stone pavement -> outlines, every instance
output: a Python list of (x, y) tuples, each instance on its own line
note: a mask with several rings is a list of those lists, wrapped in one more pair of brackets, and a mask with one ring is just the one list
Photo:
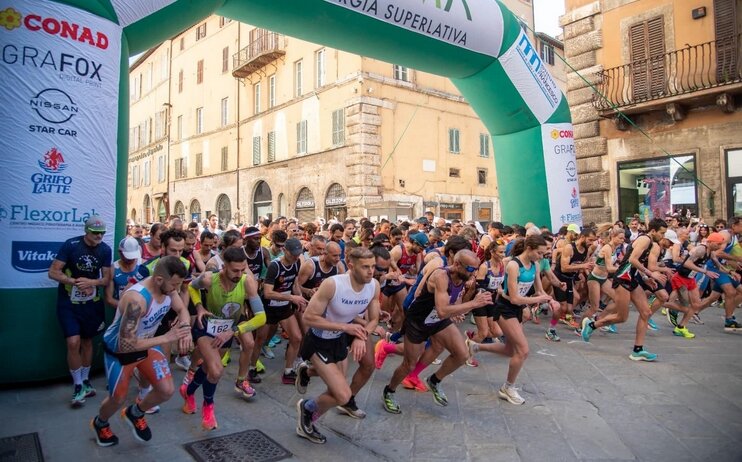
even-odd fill
[[(636, 314), (615, 335), (596, 332), (589, 345), (560, 325), (561, 342), (554, 344), (543, 339), (544, 325), (525, 324), (532, 352), (518, 382), (527, 403), (517, 407), (497, 398), (496, 391), (505, 378), (507, 362), (504, 358), (481, 353), (479, 368), (464, 367), (442, 382), (451, 403), (446, 408), (434, 404), (431, 394), (398, 389), (402, 415), (386, 414), (381, 404), (380, 395), (400, 357), (390, 357), (382, 370), (376, 372), (356, 401), (370, 414), (362, 422), (331, 411), (318, 423), (328, 438), (327, 445), (315, 445), (295, 435), (297, 395), (293, 386), (280, 385), (281, 360), (263, 360), (269, 370), (251, 403), (236, 397), (231, 383), (237, 371), (234, 362), (229, 366), (217, 394), (216, 406), (219, 429), (207, 434), (200, 429), (200, 415), (188, 416), (179, 411), (183, 400), (177, 395), (163, 406), (163, 412), (148, 419), (155, 437), (148, 445), (137, 443), (119, 418), (112, 418), (113, 430), (121, 437), (118, 447), (97, 448), (88, 425), (106, 389), (101, 375), (92, 380), (100, 393), (78, 411), (66, 407), (72, 386), (60, 384), (0, 391), (1, 418), (0, 437), (38, 431), (46, 460), (192, 461), (182, 444), (248, 429), (260, 429), (294, 454), (294, 460), (413, 461), (449, 460), (486, 461), (609, 461), (628, 460), (655, 461), (742, 461), (742, 408), (737, 401), (742, 393), (742, 370), (739, 366), (742, 349), (742, 335), (722, 332), (722, 310), (712, 307), (704, 313), (705, 325), (689, 327), (699, 335), (694, 341), (673, 337), (668, 323), (659, 314), (655, 317), (662, 330), (648, 333), (646, 348), (660, 355), (657, 363), (636, 363), (629, 360)], [(321, 382), (314, 378), (307, 395), (314, 396), (321, 391)], [(176, 371), (175, 380), (179, 384), (184, 372)], [(278, 358), (282, 356), (283, 344), (276, 348)]]

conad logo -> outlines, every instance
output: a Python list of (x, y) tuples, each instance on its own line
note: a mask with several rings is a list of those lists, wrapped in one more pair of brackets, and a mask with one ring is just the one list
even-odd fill
[(551, 136), (554, 140), (562, 138), (573, 138), (573, 131), (571, 130), (559, 130), (553, 129), (551, 132)]
[(21, 22), (29, 31), (42, 31), (50, 35), (57, 35), (62, 38), (91, 45), (104, 50), (108, 48), (109, 42), (107, 35), (101, 32), (93, 31), (88, 27), (64, 20), (50, 17), (44, 18), (37, 14), (26, 14), (25, 16), (13, 8), (7, 8), (0, 12), (0, 26), (10, 31), (21, 26)]

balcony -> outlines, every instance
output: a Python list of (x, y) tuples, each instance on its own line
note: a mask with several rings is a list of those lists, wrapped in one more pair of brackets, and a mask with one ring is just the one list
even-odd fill
[(248, 46), (245, 47), (233, 55), (233, 68), (232, 75), (237, 78), (248, 78), (252, 74), (264, 67), (268, 64), (286, 55), (285, 46), (285, 37), (276, 33), (261, 29), (255, 29), (251, 34), (251, 40)]
[(598, 94), (593, 94), (593, 106), (604, 116), (612, 116), (614, 106), (629, 114), (667, 108), (668, 113), (674, 116), (678, 105), (700, 105), (717, 103), (724, 111), (734, 110), (731, 94), (742, 93), (742, 65), (740, 57), (740, 35), (737, 35), (684, 48), (602, 71), (597, 74), (596, 87), (607, 99), (603, 99)]

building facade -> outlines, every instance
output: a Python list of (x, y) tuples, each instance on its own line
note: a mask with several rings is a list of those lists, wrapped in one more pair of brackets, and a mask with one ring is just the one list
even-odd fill
[[(486, 221), (499, 217), (494, 157), (490, 136), (481, 121), (448, 79), (296, 39), (217, 16), (213, 16), (143, 54), (130, 68), (131, 111), (128, 219), (144, 222), (158, 221), (173, 213), (189, 220), (202, 220), (212, 213), (219, 215), (220, 223), (254, 223), (262, 216), (294, 216), (304, 220), (367, 216), (373, 219), (403, 219), (419, 216), (427, 209), (442, 217)], [(533, 29), (533, 12), (530, 0), (513, 0), (507, 3), (526, 27)], [(536, 36), (536, 45), (546, 57), (559, 41)], [(564, 80), (558, 68), (554, 67), (557, 81)]]
[[(696, 215), (708, 220), (742, 214), (742, 177), (742, 111), (740, 107), (742, 84), (740, 37), (742, 30), (742, 0), (704, 0), (696, 2), (681, 0), (566, 0), (566, 14), (559, 20), (564, 29), (565, 57), (594, 88), (573, 72), (567, 75), (567, 96), (572, 111), (584, 220), (598, 222), (629, 218), (635, 214), (648, 217), (663, 216), (670, 212)], [(617, 116), (616, 108), (628, 117)]]

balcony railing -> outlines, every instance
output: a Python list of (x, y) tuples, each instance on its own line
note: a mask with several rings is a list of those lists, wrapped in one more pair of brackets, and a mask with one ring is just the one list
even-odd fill
[(612, 106), (623, 107), (730, 85), (742, 83), (742, 66), (740, 54), (740, 35), (737, 35), (684, 48), (599, 72), (596, 86), (608, 101), (594, 93), (593, 104), (596, 109), (607, 112)]
[(276, 33), (261, 29), (257, 29), (254, 37), (248, 45), (233, 55), (233, 76), (239, 78), (245, 78), (271, 62), (285, 55), (285, 43), (284, 36)]

